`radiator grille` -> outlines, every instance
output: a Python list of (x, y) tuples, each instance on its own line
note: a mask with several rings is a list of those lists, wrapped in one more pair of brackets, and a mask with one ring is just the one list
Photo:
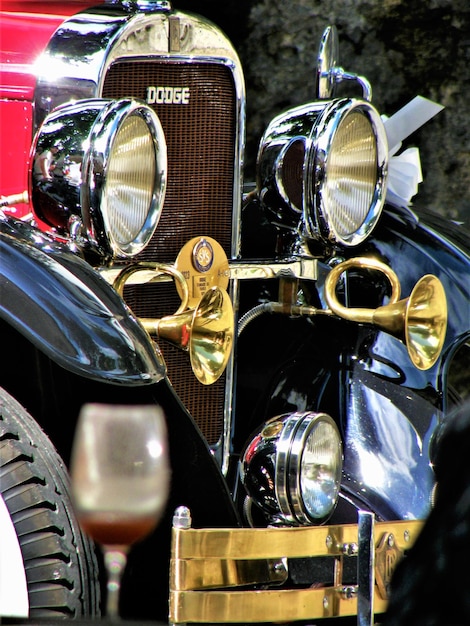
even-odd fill
[[(168, 155), (168, 176), (165, 203), (160, 221), (155, 234), (150, 243), (140, 256), (140, 260), (173, 263), (181, 247), (192, 237), (202, 235), (214, 237), (231, 257), (233, 196), (236, 130), (236, 96), (232, 73), (224, 64), (211, 62), (180, 62), (152, 59), (140, 61), (120, 61), (111, 66), (105, 78), (102, 95), (109, 98), (134, 97), (145, 100), (148, 86), (189, 87), (189, 104), (151, 104), (159, 117), (166, 135)], [(167, 364), (170, 381), (211, 445), (216, 444), (222, 434), (225, 385), (225, 376), (211, 386), (201, 385), (192, 374), (188, 355), (163, 341), (160, 345)], [(175, 312), (180, 302), (172, 285), (165, 284), (140, 287), (125, 287), (125, 299), (139, 317), (161, 317)]]

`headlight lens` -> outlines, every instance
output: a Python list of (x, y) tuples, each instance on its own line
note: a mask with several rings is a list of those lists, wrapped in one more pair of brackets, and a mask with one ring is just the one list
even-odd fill
[(145, 226), (148, 214), (148, 210), (152, 203), (157, 163), (153, 137), (149, 130), (147, 123), (140, 116), (134, 115), (125, 119), (115, 139), (109, 159), (108, 169), (103, 196), (102, 207), (103, 216), (107, 224), (110, 237), (118, 250), (127, 250), (139, 236)]
[(342, 467), (342, 444), (340, 435), (335, 423), (328, 414), (308, 412), (283, 415), (272, 420), (248, 443), (242, 458), (241, 477), (248, 494), (265, 513), (272, 523), (285, 523), (297, 525), (308, 525), (322, 522), (330, 517), (335, 508), (340, 488)]
[(328, 516), (336, 501), (340, 479), (338, 471), (341, 467), (340, 451), (341, 447), (338, 443), (336, 428), (329, 422), (324, 420), (318, 420), (309, 431), (305, 438), (305, 442), (300, 459), (299, 474), (301, 499), (299, 499), (299, 509), (305, 508), (306, 515), (314, 519), (322, 519)]
[(388, 160), (388, 150), (385, 130), (378, 114), (369, 103), (357, 101), (346, 101), (335, 106), (329, 114), (321, 117), (308, 160), (304, 213), (307, 230), (311, 235), (321, 234), (348, 246), (359, 244), (368, 236), (378, 220), (385, 200), (385, 188)]
[[(32, 195), (35, 212), (38, 218), (56, 230), (61, 237), (73, 237), (75, 242), (105, 257), (129, 257), (141, 252), (155, 231), (162, 210), (166, 185), (167, 156), (165, 138), (159, 119), (151, 108), (133, 99), (112, 100), (90, 99), (58, 107), (46, 118), (35, 139), (32, 162)], [(52, 148), (54, 162), (48, 177), (35, 165)]]
[(323, 201), (331, 216), (331, 225), (334, 231), (343, 239), (348, 237), (357, 231), (367, 218), (370, 207), (374, 200), (377, 175), (376, 156), (377, 151), (375, 138), (370, 125), (362, 114), (353, 112), (339, 128), (332, 142), (330, 157), (330, 162), (326, 175), (323, 193)]
[(304, 413), (302, 414), (293, 414), (287, 421), (279, 441), (276, 462), (276, 492), (281, 509), (287, 518), (302, 524), (322, 521), (329, 517), (335, 507), (341, 479), (342, 461), (342, 448), (340, 436), (335, 423), (329, 416), (323, 413)]

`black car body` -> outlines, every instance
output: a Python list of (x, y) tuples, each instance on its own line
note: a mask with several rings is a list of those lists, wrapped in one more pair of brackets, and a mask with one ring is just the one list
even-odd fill
[[(378, 521), (421, 520), (429, 514), (435, 482), (433, 464), (438, 435), (448, 412), (468, 396), (470, 341), (470, 238), (464, 228), (431, 214), (416, 212), (397, 197), (386, 197), (388, 156), (380, 118), (366, 98), (336, 98), (331, 85), (321, 94), (323, 76), (333, 76), (334, 63), (319, 69), (319, 100), (275, 120), (260, 144), (257, 185), (242, 192), (245, 93), (241, 66), (234, 48), (214, 25), (201, 18), (173, 10), (169, 2), (125, 3), (108, 2), (63, 19), (51, 36), (38, 63), (33, 95), (29, 198), (25, 211), (17, 197), (5, 192), (1, 241), (0, 300), (3, 358), (1, 385), (7, 405), (13, 397), (44, 431), (67, 467), (80, 408), (87, 403), (162, 405), (167, 418), (172, 468), (172, 487), (166, 515), (156, 532), (133, 550), (123, 587), (122, 611), (125, 616), (166, 619), (171, 519), (176, 506), (188, 506), (194, 527), (355, 525), (360, 511), (372, 511)], [(88, 558), (79, 563), (77, 581), (38, 579), (26, 553), (27, 537), (23, 547), (31, 615), (78, 615), (98, 613), (97, 581), (101, 565)], [(364, 177), (366, 211), (346, 234), (329, 219), (344, 209), (354, 223), (354, 192), (343, 205), (327, 198), (333, 167), (328, 158), (339, 132), (351, 120), (360, 124), (358, 143), (368, 145), (363, 172), (345, 162), (345, 180)], [(331, 438), (319, 505), (305, 501), (302, 457), (306, 439), (320, 425)], [(211, 308), (202, 298), (207, 293), (230, 293), (232, 324), (203, 336), (199, 348), (188, 347), (184, 333), (199, 335), (198, 317)], [(125, 222), (145, 194), (146, 166), (121, 135), (135, 124), (155, 165), (147, 198), (148, 214), (137, 227), (131, 218), (122, 229), (117, 215)], [(290, 567), (289, 584), (303, 586), (319, 581), (303, 559)], [(45, 180), (34, 172), (35, 157), (57, 146), (56, 167)], [(216, 371), (208, 380), (192, 371), (201, 354)], [(189, 284), (189, 302), (181, 308), (181, 283), (171, 281), (175, 268)], [(33, 591), (45, 583), (65, 596), (59, 601)], [(162, 319), (167, 320), (178, 341), (160, 336)], [(342, 262), (345, 269), (331, 287), (328, 277)], [(424, 309), (424, 321), (413, 331), (413, 315)], [(125, 168), (112, 169), (123, 145)], [(47, 531), (40, 521), (28, 531), (34, 536)], [(2, 438), (22, 441), (9, 425)], [(10, 511), (14, 526), (22, 520), (22, 509)], [(138, 183), (125, 177), (135, 161)], [(386, 322), (376, 321), (375, 310), (385, 309)], [(224, 298), (213, 315), (227, 315)], [(281, 478), (279, 448), (285, 446)], [(424, 350), (426, 363), (412, 353)], [(187, 311), (197, 311), (187, 327)], [(14, 478), (11, 490), (17, 492), (20, 479)], [(54, 508), (49, 493), (44, 508)], [(356, 308), (367, 311), (358, 319)]]

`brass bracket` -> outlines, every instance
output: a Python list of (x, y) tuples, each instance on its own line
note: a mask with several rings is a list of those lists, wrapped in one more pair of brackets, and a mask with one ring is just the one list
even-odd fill
[(393, 533), (383, 533), (376, 549), (375, 558), (375, 573), (377, 589), (379, 594), (382, 599), (386, 600), (388, 596), (388, 590), (393, 573), (398, 562), (402, 558), (404, 551), (397, 545)]

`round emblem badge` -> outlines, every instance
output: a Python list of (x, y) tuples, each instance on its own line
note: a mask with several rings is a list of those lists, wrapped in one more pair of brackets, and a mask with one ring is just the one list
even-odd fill
[(202, 272), (206, 272), (211, 269), (214, 259), (214, 254), (213, 249), (210, 243), (206, 239), (202, 238), (195, 244), (192, 253), (192, 260), (193, 264), (197, 271)]

